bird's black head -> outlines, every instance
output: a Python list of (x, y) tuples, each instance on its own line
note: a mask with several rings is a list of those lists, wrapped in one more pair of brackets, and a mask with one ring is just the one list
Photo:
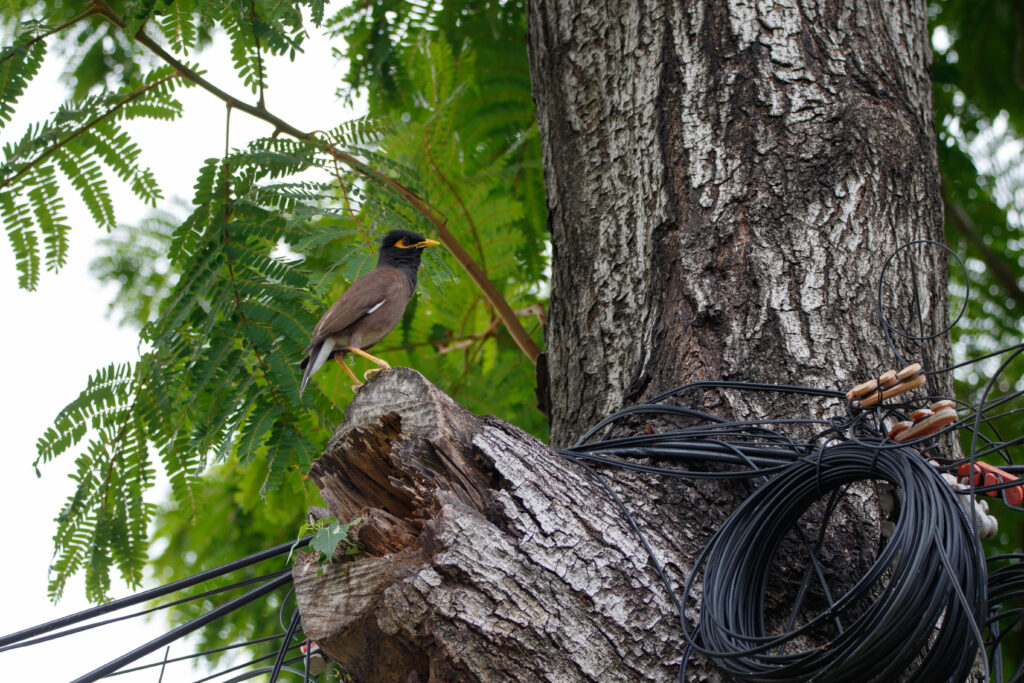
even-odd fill
[(411, 271), (410, 275), (415, 280), (415, 274), (419, 266), (423, 249), (439, 244), (435, 241), (427, 239), (416, 233), (405, 230), (392, 230), (383, 237), (378, 257), (377, 268), (382, 266)]

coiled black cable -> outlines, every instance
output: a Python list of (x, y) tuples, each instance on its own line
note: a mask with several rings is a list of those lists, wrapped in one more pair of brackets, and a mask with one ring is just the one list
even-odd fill
[[(915, 406), (895, 404), (823, 420), (795, 419), (735, 422), (694, 409), (654, 402), (680, 397), (694, 389), (752, 390), (815, 395), (827, 400), (846, 398), (840, 392), (799, 387), (731, 382), (701, 382), (673, 389), (645, 405), (628, 408), (596, 424), (576, 445), (560, 452), (574, 460), (679, 478), (758, 478), (764, 481), (724, 523), (698, 557), (682, 595), (677, 595), (646, 542), (650, 559), (679, 613), (686, 644), (678, 676), (684, 681), (692, 653), (703, 654), (736, 681), (963, 681), (969, 676), (988, 628), (990, 654), (999, 643), (998, 628), (990, 629), (986, 565), (973, 522), (942, 474), (963, 462), (947, 458), (940, 468), (927, 463), (935, 442), (900, 444), (884, 437), (886, 419), (901, 417)], [(849, 485), (861, 481), (887, 482), (901, 500), (891, 537), (882, 543), (871, 567), (841, 595), (833, 595), (826, 570), (818, 558), (833, 511)], [(768, 612), (768, 599), (786, 537), (795, 532), (809, 557), (802, 583), (795, 590), (788, 621)], [(644, 542), (625, 501), (618, 498), (596, 470), (586, 468), (607, 489)], [(825, 507), (817, 532), (808, 534), (805, 513)], [(684, 606), (698, 604), (695, 587), (702, 576), (697, 622), (688, 621)], [(802, 441), (778, 430), (794, 427), (814, 435)], [(827, 605), (816, 613), (805, 604), (817, 586), (816, 600)], [(1003, 610), (1003, 619), (1022, 615)]]
[[(962, 681), (968, 676), (982, 641), (979, 627), (987, 609), (985, 565), (979, 540), (950, 486), (913, 449), (873, 449), (845, 442), (823, 448), (817, 457), (801, 459), (754, 491), (720, 528), (700, 556), (698, 568), (703, 565), (703, 586), (699, 625), (691, 631), (683, 621), (687, 640), (728, 674), (746, 681), (865, 681), (869, 680)], [(773, 561), (784, 539), (804, 513), (822, 497), (850, 483), (865, 480), (885, 480), (901, 492), (900, 512), (893, 534), (867, 573), (845, 594), (800, 627), (769, 634), (765, 621), (766, 594)], [(793, 651), (794, 640), (825, 625), (832, 631), (828, 643)], [(684, 602), (691, 596), (697, 571), (692, 572), (684, 593)]]

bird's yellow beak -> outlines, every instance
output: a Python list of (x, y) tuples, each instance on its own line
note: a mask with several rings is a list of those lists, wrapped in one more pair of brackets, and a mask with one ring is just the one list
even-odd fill
[(424, 239), (422, 242), (412, 245), (413, 247), (420, 248), (425, 248), (433, 246), (436, 246), (440, 244), (440, 242), (434, 240), (428, 239)]

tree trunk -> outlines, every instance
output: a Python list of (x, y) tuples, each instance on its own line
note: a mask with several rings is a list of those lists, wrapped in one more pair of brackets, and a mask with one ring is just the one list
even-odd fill
[[(926, 2), (841, 1), (760, 3), (716, 0), (613, 2), (531, 0), (529, 42), (537, 113), (542, 137), (553, 249), (551, 299), (547, 336), (552, 443), (565, 445), (606, 414), (683, 383), (699, 379), (733, 379), (844, 388), (901, 363), (887, 347), (872, 301), (884, 259), (902, 243), (921, 238), (941, 240), (942, 214), (932, 113)], [(927, 332), (943, 330), (948, 319), (944, 252), (934, 248), (903, 252), (915, 256), (915, 273), (906, 259), (887, 272), (883, 310), (893, 325), (920, 336), (915, 294)], [(933, 367), (948, 360), (949, 342), (944, 336), (920, 350), (909, 344), (904, 353)], [(764, 405), (724, 397), (738, 417), (778, 413), (780, 404)], [(784, 408), (793, 415), (809, 412), (809, 404), (798, 400)]]
[[(932, 119), (926, 4), (854, 0), (768, 3), (648, 0), (642, 3), (530, 1), (529, 48), (544, 157), (553, 250), (550, 316), (547, 334), (552, 442), (567, 445), (606, 414), (699, 378), (789, 383), (842, 389), (913, 359), (935, 368), (948, 362), (950, 344), (944, 335), (922, 343), (891, 334), (896, 348), (889, 348), (873, 302), (886, 257), (910, 239), (941, 239), (941, 206)], [(619, 506), (596, 479), (509, 424), (471, 415), (414, 372), (395, 368), (368, 381), (311, 474), (337, 518), (361, 518), (353, 534), (362, 553), (318, 576), (314, 560), (297, 561), (294, 577), (305, 632), (359, 680), (672, 680), (685, 647), (675, 607)], [(677, 593), (708, 539), (752, 486), (616, 472), (611, 485), (630, 510)], [(924, 247), (904, 250), (883, 277), (881, 309), (892, 327), (927, 337), (948, 324), (944, 251)], [(721, 391), (697, 395), (698, 407), (728, 417), (828, 417), (844, 410), (838, 402)], [(837, 517), (856, 522), (834, 567), (838, 584), (849, 584), (873, 558), (877, 520), (871, 499), (853, 497)], [(708, 663), (691, 664), (688, 679), (720, 680)], [(948, 393), (948, 385), (928, 385), (933, 393)]]

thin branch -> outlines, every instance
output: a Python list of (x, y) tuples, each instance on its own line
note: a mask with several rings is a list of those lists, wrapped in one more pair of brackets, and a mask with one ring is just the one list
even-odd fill
[(230, 152), (230, 121), (232, 108), (229, 103), (226, 107), (224, 151), (224, 160), (223, 164), (224, 172), (224, 196), (225, 202), (224, 206), (226, 223), (230, 221), (230, 208), (231, 204), (230, 199), (230, 188), (231, 172), (229, 160)]
[[(274, 126), (276, 130), (317, 147), (375, 183), (396, 193), (435, 226), (439, 239), (476, 284), (497, 313), (519, 347), (532, 362), (536, 363), (541, 350), (519, 322), (510, 306), (482, 269), (447, 228), (447, 219), (427, 202), (400, 182), (380, 172), (353, 156), (293, 126), (264, 108), (246, 103), (228, 94), (185, 65), (140, 31), (134, 39), (172, 67), (183, 77), (235, 108)], [(109, 22), (123, 30), (125, 22), (102, 0), (92, 0), (95, 8)]]
[(979, 235), (977, 228), (962, 206), (951, 201), (944, 186), (941, 193), (946, 213), (952, 218), (952, 225), (967, 241), (979, 251), (982, 259), (995, 279), (1011, 299), (1024, 309), (1024, 293), (1021, 289), (1017, 279), (1010, 266), (1003, 257), (986, 244)]
[(367, 242), (372, 244), (368, 229), (358, 217), (356, 212), (353, 209), (345, 181), (342, 177), (338, 159), (332, 156), (333, 174), (338, 183), (341, 193), (346, 212), (351, 217), (357, 228)]
[[(224, 241), (225, 246), (230, 245), (230, 227), (232, 215), (231, 206), (231, 171), (229, 163), (230, 137), (230, 119), (232, 108), (232, 104), (227, 104), (225, 131), (224, 176), (224, 210), (225, 214)], [(236, 309), (238, 313), (242, 324), (248, 325), (249, 321), (242, 307), (243, 303), (239, 293), (232, 260), (229, 254), (225, 251), (226, 263)], [(252, 349), (262, 372), (265, 381), (270, 389), (271, 397), (276, 405), (286, 408), (286, 403), (281, 401), (276, 385), (270, 381), (270, 370), (258, 347), (253, 343)], [(282, 415), (283, 420), (287, 421), (287, 412)]]
[[(495, 318), (483, 332), (468, 334), (452, 337), (448, 337), (383, 348), (379, 349), (381, 353), (396, 351), (406, 351), (428, 346), (432, 347), (441, 355), (470, 347), (478, 342), (494, 336), (501, 321), (499, 318)], [(536, 315), (543, 325), (546, 321), (546, 312), (541, 304), (535, 304), (515, 311), (516, 316), (527, 316)]]
[[(261, 46), (258, 36), (254, 35), (257, 63), (258, 91), (258, 100), (257, 107), (260, 109), (265, 109), (265, 102), (264, 85), (265, 77)], [(250, 18), (256, 18), (255, 5), (253, 1), (250, 11)]]

